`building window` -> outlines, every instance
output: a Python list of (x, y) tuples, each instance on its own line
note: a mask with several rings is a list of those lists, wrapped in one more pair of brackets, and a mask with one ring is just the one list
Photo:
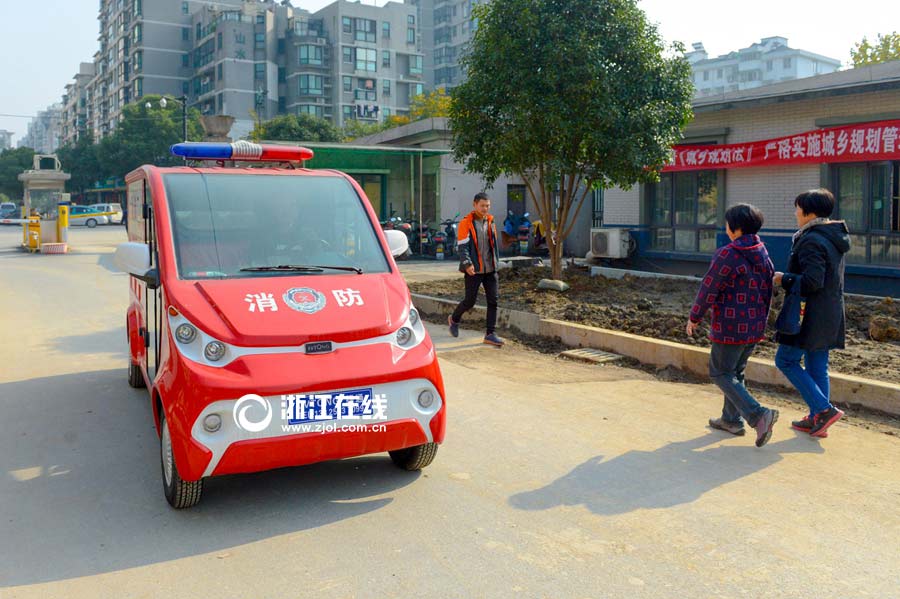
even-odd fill
[(376, 72), (377, 52), (375, 49), (356, 48), (356, 70)]
[(382, 66), (388, 68), (391, 66), (391, 62), (390, 51), (386, 50), (382, 51)]
[(133, 14), (136, 16), (141, 16), (142, 14), (142, 0), (134, 0), (133, 5)]
[(311, 95), (323, 95), (323, 77), (318, 75), (300, 75), (299, 80), (299, 94), (308, 96)]
[(836, 200), (836, 217), (845, 220), (851, 233), (851, 249), (848, 255), (848, 262), (877, 264), (897, 266), (900, 262), (900, 182), (900, 162), (878, 162), (880, 163), (831, 165), (832, 183)]
[(266, 71), (266, 63), (262, 62), (254, 63), (254, 75), (256, 79), (265, 79)]
[(221, 50), (223, 45), (223, 34), (221, 31), (217, 33), (217, 50)]
[(342, 88), (344, 92), (352, 92), (352, 77), (348, 76), (342, 76)]
[(712, 170), (677, 173), (662, 174), (659, 184), (649, 186), (651, 249), (658, 250), (710, 254), (716, 250), (716, 226), (718, 214), (718, 171)]
[(422, 56), (410, 56), (409, 63), (409, 74), (422, 74), (423, 70), (423, 60)]
[(133, 95), (135, 99), (139, 98), (143, 96), (143, 78), (137, 78), (134, 83), (134, 91)]
[(351, 47), (344, 46), (342, 49), (343, 63), (353, 63), (353, 48)]
[(391, 81), (387, 79), (384, 79), (382, 85), (382, 95), (385, 96), (390, 96), (391, 94)]
[(302, 64), (317, 65), (321, 66), (323, 63), (323, 49), (321, 46), (309, 45), (301, 45), (299, 48), (299, 63)]
[(316, 105), (309, 105), (305, 104), (299, 106), (297, 110), (297, 114), (307, 114), (319, 118), (323, 118), (324, 114), (324, 107)]
[(134, 26), (133, 33), (133, 42), (136, 44), (142, 41), (142, 25), (143, 24), (139, 23)]
[(264, 49), (266, 46), (266, 37), (265, 33), (255, 33), (255, 49)]
[(260, 25), (264, 25), (266, 20), (264, 14), (258, 14), (256, 17), (256, 23)]
[(408, 15), (407, 20), (408, 24), (411, 25), (415, 25), (415, 16), (413, 15)]
[(187, 1), (183, 1), (185, 2), (182, 2), (182, 8), (181, 6), (182, 14), (188, 15), (189, 13), (189, 5)]
[(353, 106), (345, 105), (342, 108), (343, 119), (348, 120), (353, 118), (354, 112)]
[(286, 71), (285, 67), (278, 67), (278, 83), (284, 83), (286, 80)]
[(704, 81), (708, 81), (709, 79), (709, 71), (703, 71), (703, 79)]
[(190, 85), (188, 81), (183, 81), (182, 84), (182, 94), (186, 97), (190, 90)]
[(423, 94), (424, 92), (424, 88), (423, 84), (410, 84), (409, 86), (410, 98), (411, 101), (414, 98)]
[(768, 71), (772, 71), (773, 69), (773, 60), (767, 60), (766, 65), (767, 72)]
[(185, 41), (189, 41), (190, 39), (190, 28), (184, 27), (186, 28), (182, 28), (182, 40)]
[(353, 33), (352, 20), (350, 17), (342, 17), (342, 33)]
[(133, 68), (134, 72), (138, 72), (142, 70), (142, 51), (137, 51), (133, 56)]
[(355, 19), (355, 25), (356, 29), (355, 34), (355, 40), (359, 41), (372, 42), (376, 42), (376, 36), (375, 32), (376, 28), (376, 21), (364, 19)]
[(223, 78), (223, 63), (220, 62), (217, 66), (217, 80), (221, 81)]
[(391, 26), (390, 22), (384, 21), (382, 24), (382, 38), (385, 39), (390, 39), (391, 35), (390, 37)]
[(413, 28), (407, 28), (407, 44), (414, 44), (415, 42), (415, 29)]
[(783, 59), (783, 66), (786, 70), (787, 69), (791, 68), (791, 63), (792, 65), (791, 58), (787, 57)]
[(186, 53), (182, 55), (182, 67), (188, 68), (190, 65), (190, 53)]
[(717, 77), (718, 79), (722, 79), (723, 75), (723, 69), (719, 68), (721, 69), (717, 69)]

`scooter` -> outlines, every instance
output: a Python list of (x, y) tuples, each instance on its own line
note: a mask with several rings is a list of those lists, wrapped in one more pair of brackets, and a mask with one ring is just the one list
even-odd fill
[(460, 213), (458, 211), (452, 219), (447, 219), (441, 222), (446, 240), (445, 253), (449, 256), (453, 257), (456, 253), (456, 246), (458, 237), (457, 233)]
[(526, 211), (520, 220), (517, 231), (518, 247), (518, 253), (523, 256), (528, 254), (529, 239), (531, 230), (530, 214)]

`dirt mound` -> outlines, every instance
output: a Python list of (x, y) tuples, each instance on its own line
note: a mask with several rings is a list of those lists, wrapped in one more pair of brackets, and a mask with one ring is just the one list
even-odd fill
[[(572, 287), (565, 293), (537, 289), (540, 279), (550, 277), (549, 269), (545, 268), (504, 269), (500, 274), (500, 307), (536, 313), (541, 316), (704, 347), (708, 346), (708, 318), (700, 325), (698, 333), (691, 339), (684, 334), (684, 327), (700, 281), (635, 277), (628, 275), (621, 279), (593, 277), (581, 270), (566, 271), (565, 280)], [(870, 299), (848, 296), (846, 300), (847, 324), (847, 349), (831, 352), (831, 367), (833, 371), (900, 384), (900, 302), (887, 298)], [(462, 299), (463, 285), (461, 277), (445, 280), (410, 284), (414, 292), (455, 300)], [(759, 344), (756, 356), (772, 358), (777, 347), (770, 339)], [(784, 295), (780, 294), (775, 297), (769, 321), (773, 324)]]

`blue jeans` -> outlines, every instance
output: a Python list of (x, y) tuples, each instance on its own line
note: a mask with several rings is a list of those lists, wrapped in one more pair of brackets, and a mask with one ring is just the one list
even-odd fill
[[(775, 358), (775, 364), (798, 391), (809, 407), (812, 416), (832, 407), (830, 401), (830, 388), (828, 370), (829, 350), (808, 351), (802, 348), (795, 347), (781, 344), (778, 349)], [(803, 359), (805, 368), (800, 364)]]
[(744, 372), (748, 361), (755, 348), (756, 343), (736, 345), (712, 342), (709, 364), (709, 373), (712, 380), (723, 392), (725, 396), (722, 418), (725, 422), (732, 424), (740, 424), (742, 416), (751, 426), (755, 426), (758, 420), (766, 411), (747, 390), (744, 383)]

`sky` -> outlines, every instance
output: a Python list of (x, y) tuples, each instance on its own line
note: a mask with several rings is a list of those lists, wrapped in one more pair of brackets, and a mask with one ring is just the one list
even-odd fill
[[(841, 60), (846, 66), (852, 46), (866, 35), (872, 40), (877, 34), (900, 30), (900, 3), (895, 0), (856, 0), (851, 4), (829, 0), (638, 0), (638, 4), (659, 27), (660, 34), (668, 41), (682, 41), (689, 50), (693, 42), (702, 42), (711, 57), (742, 48), (765, 37), (780, 36), (788, 38), (789, 45)], [(29, 116), (60, 100), (66, 84), (72, 80), (80, 62), (89, 62), (98, 47), (97, 0), (44, 0), (38, 1), (0, 0), (0, 76), (0, 129), (14, 131), (16, 141), (26, 133)], [(316, 11), (333, 0), (293, 0), (294, 6)], [(364, 0), (366, 4), (385, 5), (385, 0)]]

